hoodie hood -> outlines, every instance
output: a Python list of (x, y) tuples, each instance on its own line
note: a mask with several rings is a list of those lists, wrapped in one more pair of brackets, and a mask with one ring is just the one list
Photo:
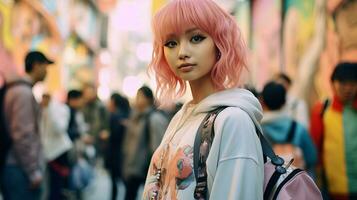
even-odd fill
[(281, 142), (285, 141), (290, 130), (292, 124), (292, 120), (282, 111), (271, 111), (264, 113), (264, 117), (262, 120), (262, 124), (263, 132), (269, 135), (267, 136), (275, 141), (280, 142)]
[[(236, 88), (232, 89), (229, 89), (218, 92), (211, 95), (202, 100), (200, 103), (198, 103), (192, 115), (196, 115), (209, 112), (219, 107), (225, 106), (230, 107), (237, 107), (246, 112), (254, 122), (254, 123), (258, 128), (263, 115), (262, 114), (262, 108), (260, 103), (256, 97), (249, 91), (245, 89)], [(186, 103), (181, 110), (185, 110), (190, 103)]]

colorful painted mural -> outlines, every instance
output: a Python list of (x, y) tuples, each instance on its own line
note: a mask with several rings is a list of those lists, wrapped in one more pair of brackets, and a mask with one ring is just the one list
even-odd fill
[[(49, 70), (45, 85), (46, 90), (51, 91), (61, 90), (63, 87), (67, 87), (71, 84), (65, 84), (63, 76), (70, 75), (65, 78), (77, 81), (78, 77), (76, 77), (77, 73), (72, 72), (74, 68), (70, 66), (77, 65), (70, 63), (71, 57), (67, 57), (68, 53), (64, 54), (65, 50), (69, 45), (73, 45), (73, 49), (77, 48), (79, 44), (72, 42), (74, 34), (93, 51), (99, 48), (99, 35), (101, 30), (99, 26), (99, 18), (98, 9), (96, 9), (96, 5), (89, 2), (77, 1), (60, 1), (8, 0), (0, 1), (0, 13), (1, 19), (0, 30), (0, 47), (7, 51), (6, 60), (11, 60), (15, 64), (6, 66), (6, 72), (12, 71), (20, 75), (24, 74), (24, 57), (29, 50), (39, 50), (43, 52), (56, 62)], [(93, 72), (88, 74), (93, 74), (94, 66), (86, 66)], [(71, 73), (65, 73), (64, 67), (71, 70)], [(89, 52), (86, 56), (93, 56)], [(86, 78), (93, 79), (93, 75)], [(97, 4), (103, 6), (100, 1)], [(81, 51), (86, 53), (91, 51)]]
[(280, 35), (281, 31), (281, 0), (257, 0), (252, 2), (252, 20), (251, 49), (252, 53), (250, 63), (251, 61), (252, 71), (253, 75), (252, 76), (255, 84), (258, 88), (262, 88), (263, 84), (275, 74), (279, 72), (281, 68), (281, 39)]
[[(113, 89), (119, 89), (127, 76), (134, 76), (145, 73), (147, 64), (150, 59), (151, 38), (150, 17), (169, 0), (153, 0), (149, 1), (133, 0), (97, 0), (93, 1), (57, 0), (52, 1), (42, 0), (1, 0), (0, 5), (0, 58), (8, 63), (2, 62), (0, 70), (19, 74), (23, 74), (23, 59), (27, 51), (33, 49), (39, 49), (47, 54), (56, 61), (56, 65), (50, 68), (50, 72), (48, 77), (47, 88), (52, 91), (64, 88), (78, 87), (85, 82), (99, 83), (101, 71), (109, 71), (116, 76), (115, 86), (109, 86)], [(250, 69), (247, 81), (261, 89), (265, 82), (272, 78), (276, 73), (283, 71), (292, 77), (294, 84), (293, 89), (294, 93), (312, 104), (317, 100), (331, 95), (329, 77), (335, 65), (340, 61), (357, 61), (356, 25), (357, 13), (357, 5), (356, 0), (242, 0), (238, 1), (226, 0), (214, 0), (221, 6), (229, 12), (236, 18), (249, 49), (249, 61)]]
[(283, 34), (285, 67), (286, 71), (292, 78), (294, 82), (293, 85), (293, 92), (298, 96), (306, 100), (310, 105), (313, 100), (317, 98), (316, 94), (316, 90), (313, 86), (316, 70), (319, 63), (319, 58), (324, 46), (325, 31), (326, 25), (326, 10), (325, 8), (326, 4), (325, 0), (317, 0), (313, 1), (287, 1), (285, 13)]
[(3, 2), (0, 3), (2, 8), (1, 11), (4, 18), (3, 31), (3, 42), (5, 48), (10, 51), (17, 67), (16, 71), (21, 74), (23, 73), (23, 58), (29, 49), (38, 48), (42, 50), (45, 49), (52, 49), (55, 56), (55, 48), (61, 41), (57, 27), (54, 23), (53, 17), (48, 14), (43, 8), (41, 4), (37, 1), (33, 2), (24, 0), (25, 1)]
[(355, 0), (348, 1), (338, 0), (329, 0), (327, 3), (327, 18), (326, 31), (325, 46), (323, 51), (320, 56), (320, 62), (316, 74), (316, 78), (314, 79), (314, 83), (319, 99), (322, 99), (332, 95), (330, 87), (330, 76), (334, 68), (338, 62), (357, 62), (357, 40), (355, 36), (357, 35), (357, 24), (355, 23), (357, 18), (357, 1)]

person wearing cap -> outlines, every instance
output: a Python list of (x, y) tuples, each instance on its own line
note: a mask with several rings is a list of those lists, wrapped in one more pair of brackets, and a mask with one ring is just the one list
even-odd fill
[(47, 72), (47, 66), (55, 62), (49, 59), (42, 53), (38, 51), (30, 51), (25, 58), (25, 67), (26, 75), (20, 79), (7, 81), (8, 83), (15, 81), (19, 83), (7, 90), (4, 102), (5, 119), (8, 126), (10, 136), (12, 140), (12, 144), (8, 153), (1, 180), (0, 181), (4, 199), (21, 200), (25, 199), (30, 200), (36, 200), (41, 198), (41, 186), (44, 174), (44, 159), (41, 145), (39, 124), (40, 118), (40, 109), (39, 105), (36, 101), (32, 92), (32, 86), (45, 79)]
[(357, 144), (357, 116), (357, 63), (339, 63), (334, 70), (331, 76), (331, 83), (333, 94), (332, 100), (326, 100), (317, 104), (312, 110), (311, 121), (310, 125), (312, 137), (319, 151), (320, 163), (318, 170), (321, 175), (320, 180), (322, 188), (331, 199), (347, 200), (350, 199), (357, 199), (357, 158), (356, 154)]

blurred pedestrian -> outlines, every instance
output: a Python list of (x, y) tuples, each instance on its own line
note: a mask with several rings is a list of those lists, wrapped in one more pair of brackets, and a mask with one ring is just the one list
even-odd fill
[(320, 180), (323, 190), (327, 190), (332, 200), (349, 199), (357, 199), (357, 158), (356, 154), (357, 146), (357, 83), (357, 63), (339, 63), (335, 68), (331, 76), (331, 84), (333, 93), (333, 97), (322, 102), (317, 103), (312, 110), (311, 123), (311, 133), (319, 152), (320, 162), (319, 170), (321, 173)]
[(72, 194), (73, 192), (77, 199), (82, 199), (82, 193), (84, 189), (88, 186), (93, 179), (93, 167), (88, 163), (94, 162), (95, 158), (95, 150), (94, 150), (92, 137), (87, 134), (88, 130), (88, 125), (85, 123), (83, 114), (81, 109), (82, 109), (84, 105), (84, 101), (82, 92), (78, 90), (74, 89), (68, 92), (67, 97), (67, 104), (70, 109), (70, 115), (68, 127), (67, 131), (69, 136), (73, 142), (74, 146), (68, 154), (69, 162), (71, 168), (71, 172), (69, 178), (68, 188), (69, 188)]
[(278, 83), (282, 84), (287, 92), (286, 98), (286, 102), (283, 108), (288, 115), (289, 116), (293, 119), (298, 122), (302, 125), (307, 129), (309, 129), (309, 112), (308, 107), (305, 101), (302, 99), (293, 94), (292, 89), (291, 91), (292, 81), (289, 76), (284, 73), (279, 73), (281, 74), (276, 75), (275, 80)]
[[(36, 101), (32, 92), (32, 86), (45, 79), (47, 72), (47, 67), (54, 63), (42, 53), (38, 51), (30, 51), (25, 58), (25, 66), (26, 76), (20, 79), (23, 84), (17, 84), (16, 86), (9, 88), (6, 94), (4, 103), (5, 116), (12, 142), (12, 145), (8, 154), (1, 182), (4, 199), (21, 200), (25, 199), (32, 200), (40, 199), (41, 195), (41, 186), (44, 175), (44, 163), (43, 150), (41, 144), (39, 122), (40, 124), (40, 109), (39, 105)], [(8, 80), (9, 82), (20, 80)]]
[(112, 94), (109, 102), (108, 109), (110, 113), (110, 133), (107, 150), (105, 163), (110, 175), (111, 180), (112, 184), (112, 188), (111, 199), (114, 200), (117, 198), (118, 190), (117, 182), (122, 178), (122, 172), (123, 150), (123, 145), (125, 133), (127, 128), (128, 120), (130, 113), (130, 107), (128, 99), (124, 97), (117, 93)]
[(52, 98), (50, 94), (47, 93), (43, 94), (41, 104), (42, 108), (41, 123), (41, 137), (44, 151), (45, 159), (46, 159), (49, 178), (49, 189), (48, 200), (61, 200), (66, 198), (64, 190), (68, 188), (68, 179), (70, 172), (70, 167), (68, 159), (68, 152), (73, 146), (68, 134), (67, 131), (69, 121), (70, 113), (69, 109), (66, 105), (59, 102)]
[(153, 93), (149, 87), (143, 85), (137, 92), (134, 109), (135, 109), (130, 119), (124, 141), (124, 166), (123, 173), (126, 190), (125, 200), (129, 200), (136, 199), (138, 189), (145, 181), (146, 176), (151, 157), (156, 148), (158, 147), (164, 134), (168, 124), (167, 116), (161, 111), (157, 110)]
[(84, 117), (84, 116), (81, 109), (82, 109), (84, 105), (84, 101), (82, 92), (79, 90), (77, 90), (73, 89), (75, 90), (70, 90), (67, 95), (67, 104), (70, 110), (70, 116), (69, 120), (68, 129), (67, 131), (72, 141), (75, 141), (79, 139), (84, 135), (87, 134), (89, 128), (87, 123), (85, 122)]
[(96, 155), (100, 160), (103, 158), (109, 135), (109, 114), (105, 106), (99, 99), (97, 96), (97, 91), (94, 85), (87, 84), (83, 87), (82, 92), (84, 101), (84, 105), (82, 109), (84, 116), (85, 121), (89, 126), (88, 133), (93, 139), (96, 150)]
[(293, 158), (295, 158), (293, 164), (297, 167), (308, 170), (312, 175), (316, 162), (317, 164), (317, 151), (308, 131), (303, 125), (291, 118), (284, 108), (286, 102), (287, 94), (284, 86), (275, 82), (268, 82), (264, 87), (261, 96), (262, 104), (264, 112), (264, 116), (262, 120), (262, 126), (264, 135), (268, 138), (273, 145), (276, 154), (284, 158), (287, 163)]

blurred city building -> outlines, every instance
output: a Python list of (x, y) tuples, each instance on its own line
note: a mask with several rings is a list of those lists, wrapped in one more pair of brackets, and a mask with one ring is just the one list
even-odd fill
[[(83, 84), (91, 83), (97, 85), (99, 98), (107, 101), (112, 91), (119, 91), (131, 98), (135, 96), (135, 92), (143, 83), (155, 88), (155, 80), (147, 74), (146, 67), (151, 58), (151, 31), (150, 22), (152, 14), (169, 0), (68, 0), (64, 1), (56, 0), (52, 1), (40, 0), (1, 0), (0, 5), (0, 48), (7, 51), (7, 54), (1, 53), (2, 59), (12, 59), (14, 64), (1, 66), (1, 71), (13, 71), (23, 75), (23, 58), (28, 49), (39, 49), (47, 54), (56, 61), (56, 67), (51, 68), (45, 85), (36, 90), (37, 96), (41, 96), (42, 90), (58, 93), (70, 89), (81, 88)], [(353, 34), (356, 34), (356, 24), (352, 22), (357, 18), (355, 10), (357, 6), (356, 1), (345, 0), (214, 0), (229, 11), (238, 22), (243, 36), (249, 49), (249, 64), (250, 70), (246, 72), (246, 82), (256, 86), (259, 90), (275, 73), (284, 72), (294, 79), (292, 89), (296, 95), (305, 100), (311, 105), (318, 100), (331, 95), (328, 78), (335, 65), (340, 61), (357, 61), (357, 42)]]

